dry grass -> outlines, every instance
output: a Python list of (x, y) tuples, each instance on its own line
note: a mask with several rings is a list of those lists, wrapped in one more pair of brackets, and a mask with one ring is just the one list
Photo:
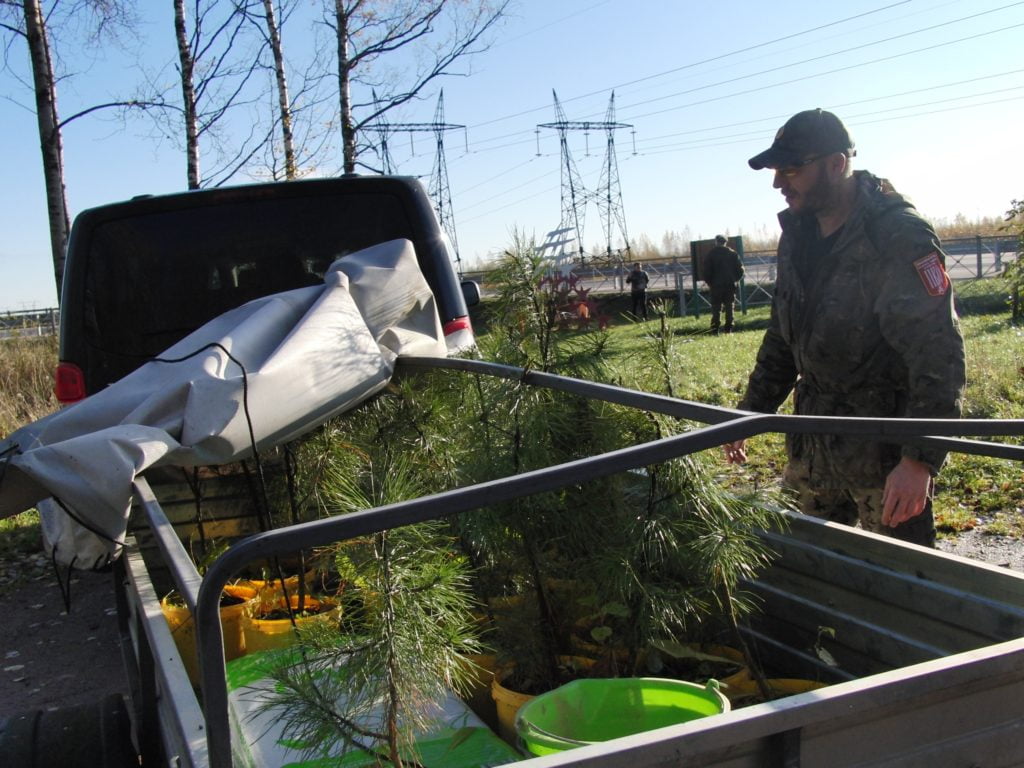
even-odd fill
[(57, 409), (59, 405), (53, 393), (54, 371), (58, 358), (56, 336), (43, 338), (11, 339), (0, 341), (0, 438), (5, 437), (19, 427), (36, 420)]
[[(10, 339), (0, 341), (0, 439), (4, 438), (16, 429), (56, 410), (59, 405), (53, 393), (53, 376), (58, 357), (56, 336), (44, 338)], [(16, 588), (21, 581), (33, 576), (23, 561), (24, 556), (41, 551), (38, 514), (33, 510), (0, 520), (0, 567), (5, 571), (0, 580), (0, 593)]]

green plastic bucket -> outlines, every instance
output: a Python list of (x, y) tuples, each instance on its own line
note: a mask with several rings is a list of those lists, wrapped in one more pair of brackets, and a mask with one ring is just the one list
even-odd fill
[(533, 698), (521, 707), (516, 718), (516, 732), (523, 746), (533, 755), (543, 755), (689, 721), (730, 710), (729, 700), (719, 692), (717, 681), (711, 680), (704, 686), (677, 680), (656, 678), (615, 678), (611, 679), (580, 679)]

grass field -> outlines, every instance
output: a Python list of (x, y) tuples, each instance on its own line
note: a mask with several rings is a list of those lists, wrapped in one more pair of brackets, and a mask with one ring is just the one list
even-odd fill
[[(617, 310), (626, 306), (622, 300), (606, 300), (613, 318), (606, 354), (613, 356), (616, 384), (644, 390), (669, 391), (678, 398), (731, 407), (739, 399), (768, 318), (768, 307), (756, 308), (739, 317), (735, 334), (712, 337), (707, 331), (708, 316), (691, 317), (656, 316), (646, 323), (632, 323)], [(968, 356), (968, 382), (965, 417), (1024, 419), (1024, 329), (1011, 325), (1006, 301), (1007, 289), (999, 279), (957, 285)], [(988, 533), (1024, 538), (1024, 466), (1018, 463), (954, 454), (939, 479), (935, 509), (940, 531), (946, 535), (976, 527)], [(55, 339), (8, 340), (0, 343), (0, 438), (58, 407), (52, 395), (52, 377), (57, 355)], [(722, 466), (723, 482), (752, 485), (776, 483), (784, 463), (782, 436), (768, 435), (751, 440), (749, 464), (742, 468)], [(0, 521), (0, 564), (10, 559), (12, 554), (38, 550), (38, 518), (30, 512)], [(642, 345), (660, 345), (667, 365), (653, 371), (634, 354)], [(591, 332), (565, 331), (568, 335)]]
[[(613, 351), (620, 356), (621, 383), (644, 390), (653, 373), (649, 371), (630, 371), (630, 349), (649, 342), (649, 337), (660, 333), (663, 322), (671, 343), (674, 362), (673, 394), (678, 398), (733, 407), (742, 394), (768, 319), (768, 307), (758, 307), (738, 316), (736, 333), (714, 337), (707, 332), (709, 317), (673, 317), (634, 324), (625, 323), (612, 328)], [(1012, 326), (1007, 301), (1008, 289), (999, 279), (957, 284), (958, 300), (967, 349), (968, 377), (964, 416), (972, 418), (1024, 419), (1024, 328)], [(1024, 537), (1024, 464), (952, 453), (937, 485), (935, 507), (940, 536), (977, 527), (985, 533)], [(722, 467), (724, 481), (753, 484), (777, 482), (785, 461), (782, 435), (768, 435), (755, 438), (748, 444), (750, 459), (743, 469)], [(782, 412), (791, 412), (791, 400), (782, 405)], [(1024, 443), (1024, 435), (1010, 439)]]

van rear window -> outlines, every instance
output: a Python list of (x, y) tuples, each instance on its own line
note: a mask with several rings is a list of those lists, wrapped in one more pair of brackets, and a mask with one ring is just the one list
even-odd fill
[(96, 227), (89, 245), (86, 272), (85, 321), (90, 344), (116, 354), (149, 357), (159, 353), (211, 319), (254, 298), (322, 281), (325, 270), (337, 258), (388, 239), (415, 238), (401, 202), (393, 195), (364, 195), (340, 195), (288, 198), (274, 197), (152, 213), (103, 222)]

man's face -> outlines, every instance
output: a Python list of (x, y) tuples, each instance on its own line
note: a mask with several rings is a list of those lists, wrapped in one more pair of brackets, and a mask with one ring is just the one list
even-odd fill
[(833, 196), (833, 184), (827, 165), (828, 157), (820, 157), (798, 167), (774, 169), (773, 187), (780, 190), (789, 206), (789, 210), (795, 214), (809, 213), (814, 214), (827, 208)]

